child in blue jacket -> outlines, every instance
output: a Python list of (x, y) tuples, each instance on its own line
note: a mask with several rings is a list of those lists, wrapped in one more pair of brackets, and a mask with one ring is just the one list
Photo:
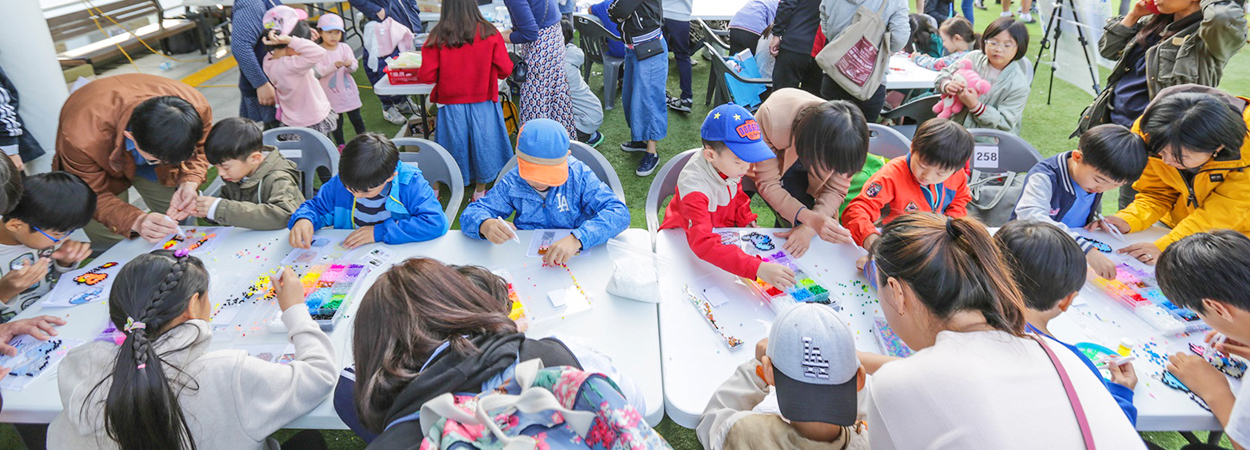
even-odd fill
[(449, 224), (435, 193), (417, 168), (400, 162), (398, 148), (382, 134), (366, 133), (357, 136), (345, 145), (340, 158), (339, 173), (323, 185), (315, 197), (305, 202), (292, 214), (288, 226), (291, 230), (289, 242), (295, 248), (309, 248), (315, 230), (327, 226), (337, 229), (355, 229), (341, 245), (349, 250), (375, 241), (393, 245), (431, 240), (448, 232)]
[[(601, 245), (627, 228), (630, 222), (630, 214), (625, 204), (588, 166), (569, 155), (569, 137), (564, 126), (550, 119), (535, 119), (524, 124), (517, 138), (517, 167), (498, 179), (495, 186), (483, 198), (468, 205), (460, 217), (461, 231), (474, 239), (486, 239), (496, 244), (508, 242), (515, 237), (513, 229), (573, 229), (572, 234), (552, 244), (544, 256), (544, 264), (563, 264), (580, 250)], [(502, 219), (515, 213), (514, 224)]]
[(1041, 221), (1026, 220), (1010, 222), (995, 234), (995, 241), (1007, 258), (1008, 265), (1025, 299), (1024, 312), (1027, 323), (1026, 330), (1046, 337), (1072, 351), (1099, 377), (1131, 423), (1136, 424), (1137, 410), (1133, 403), (1133, 398), (1137, 377), (1131, 363), (1105, 363), (1110, 379), (1103, 377), (1095, 363), (1074, 346), (1058, 340), (1048, 329), (1048, 323), (1069, 308), (1085, 281), (1086, 273), (1084, 253), (1074, 239), (1057, 226)]

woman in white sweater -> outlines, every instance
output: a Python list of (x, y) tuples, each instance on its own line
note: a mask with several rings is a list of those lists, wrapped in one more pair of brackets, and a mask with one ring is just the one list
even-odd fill
[(287, 268), (274, 283), (289, 339), (295, 346), (296, 361), (283, 365), (262, 361), (239, 349), (207, 352), (212, 336), (208, 321), (212, 309), (207, 294), (210, 279), (200, 260), (181, 252), (159, 251), (137, 257), (120, 270), (110, 293), (109, 308), (112, 323), (127, 336), (120, 346), (111, 342), (95, 342), (72, 349), (59, 366), (58, 383), (63, 410), (49, 426), (48, 448), (205, 449), (233, 450), (278, 448), (268, 435), (311, 410), (329, 395), (337, 376), (329, 340), (303, 306), (303, 290), (296, 275)]
[(1023, 300), (998, 249), (983, 225), (967, 218), (951, 219), (931, 213), (911, 213), (888, 224), (874, 248), (868, 272), (878, 286), (883, 315), (899, 337), (917, 353), (885, 364), (869, 379), (868, 428), (873, 449), (1019, 449), (1144, 448), (1143, 442), (1102, 383), (1073, 353), (1024, 333)]

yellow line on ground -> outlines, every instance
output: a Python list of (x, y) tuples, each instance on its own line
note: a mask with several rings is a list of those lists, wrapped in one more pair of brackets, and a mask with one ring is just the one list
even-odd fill
[(200, 70), (182, 79), (181, 81), (193, 87), (197, 87), (233, 68), (237, 66), (237, 61), (231, 56), (223, 59)]

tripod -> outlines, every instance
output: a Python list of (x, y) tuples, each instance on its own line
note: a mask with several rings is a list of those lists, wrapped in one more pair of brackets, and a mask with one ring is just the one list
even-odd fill
[[(1053, 83), (1055, 78), (1058, 44), (1062, 34), (1061, 23), (1061, 17), (1065, 8), (1070, 9), (1073, 22), (1074, 22), (1079, 42), (1088, 65), (1090, 73), (1095, 97), (1101, 92), (1096, 66), (1089, 53), (1088, 42), (1074, 4), (1074, 0), (1055, 0), (1055, 4), (1048, 22), (1036, 59), (1037, 63), (1034, 67), (1034, 79), (1043, 54), (1047, 48), (1052, 48), (1051, 73), (1048, 90), (1047, 105), (1051, 105), (1051, 97), (1053, 93)], [(1053, 32), (1053, 40), (1051, 36)]]

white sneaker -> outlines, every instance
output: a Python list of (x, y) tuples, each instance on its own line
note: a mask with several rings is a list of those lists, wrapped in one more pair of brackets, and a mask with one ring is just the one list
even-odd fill
[(397, 107), (393, 106), (386, 108), (383, 112), (383, 118), (389, 122), (396, 125), (401, 125), (407, 122), (406, 117), (399, 111)]
[(1034, 19), (1030, 13), (1025, 13), (1021, 14), (1020, 19), (1023, 23), (1030, 24), (1035, 23)]
[(1014, 14), (1009, 11), (1003, 11), (1000, 16), (1001, 17), (1012, 17), (1013, 15)]

